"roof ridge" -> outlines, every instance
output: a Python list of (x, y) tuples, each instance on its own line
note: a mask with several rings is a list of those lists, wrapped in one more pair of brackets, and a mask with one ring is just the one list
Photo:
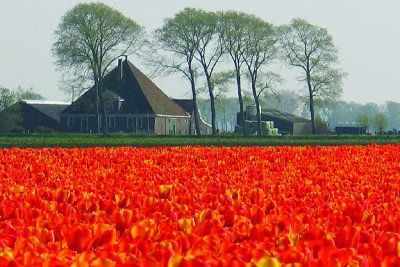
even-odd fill
[[(152, 89), (164, 99), (157, 99), (167, 101), (163, 104), (170, 104), (175, 109), (177, 109), (178, 113), (181, 113), (181, 115), (187, 114), (189, 116), (186, 111), (173, 101), (174, 100), (167, 95), (149, 78), (131, 62), (128, 60), (126, 61), (131, 71), (138, 83), (140, 88), (154, 113), (158, 114), (162, 113), (158, 112), (158, 108), (153, 101), (155, 100), (150, 98), (155, 96), (153, 95), (149, 95), (149, 94), (148, 90), (143, 90), (146, 89)], [(142, 83), (144, 82), (148, 82), (150, 86), (149, 88), (144, 84)]]
[(36, 100), (24, 99), (19, 100), (22, 101), (28, 104), (36, 104), (40, 105), (41, 104), (46, 105), (44, 104), (51, 105), (69, 105), (72, 103), (70, 102), (57, 101), (41, 100)]

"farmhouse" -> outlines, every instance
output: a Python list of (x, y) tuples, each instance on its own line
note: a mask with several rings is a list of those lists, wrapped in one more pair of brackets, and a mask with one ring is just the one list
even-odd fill
[[(280, 134), (301, 135), (306, 134), (310, 132), (310, 127), (311, 123), (310, 120), (288, 113), (280, 111), (276, 109), (261, 109), (261, 121), (272, 121), (274, 125), (278, 130)], [(244, 112), (245, 120), (256, 121), (256, 109), (252, 106), (247, 106)], [(240, 127), (244, 126), (242, 121), (240, 117), (240, 113), (237, 113), (237, 125)]]
[[(103, 94), (108, 122), (110, 132), (127, 132), (157, 134), (176, 135), (183, 135), (194, 134), (191, 110), (186, 110), (181, 106), (179, 101), (175, 102), (165, 94), (145, 75), (128, 60), (119, 59), (118, 64), (104, 79)], [(96, 132), (95, 115), (95, 88), (92, 87), (68, 107), (61, 114), (61, 123), (63, 131), (70, 132)], [(202, 134), (206, 133), (208, 127), (203, 127), (204, 131)]]

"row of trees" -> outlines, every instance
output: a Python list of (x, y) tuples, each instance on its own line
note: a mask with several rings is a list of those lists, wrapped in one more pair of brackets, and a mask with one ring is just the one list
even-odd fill
[(56, 32), (56, 41), (53, 46), (53, 51), (57, 64), (63, 71), (73, 92), (89, 81), (95, 85), (96, 118), (102, 113), (104, 132), (108, 131), (107, 122), (102, 93), (102, 81), (112, 63), (116, 58), (139, 51), (140, 47), (147, 47), (146, 61), (160, 74), (170, 74), (181, 73), (189, 81), (195, 108), (195, 130), (200, 135), (197, 101), (199, 89), (198, 82), (203, 80), (210, 102), (212, 133), (217, 133), (215, 100), (219, 94), (217, 90), (226, 90), (231, 87), (225, 85), (235, 78), (239, 103), (239, 108), (242, 119), (244, 110), (242, 76), (248, 79), (250, 85), (253, 99), (257, 109), (258, 130), (261, 131), (260, 96), (280, 80), (279, 76), (271, 71), (271, 66), (280, 59), (301, 71), (297, 79), (304, 84), (309, 107), (313, 133), (315, 133), (315, 103), (338, 98), (342, 91), (342, 80), (344, 73), (335, 66), (337, 59), (337, 51), (326, 29), (313, 25), (302, 19), (294, 19), (289, 25), (277, 26), (251, 14), (233, 11), (221, 12), (212, 12), (191, 8), (187, 8), (164, 21), (163, 25), (153, 33), (153, 38), (146, 38), (143, 28), (120, 12), (102, 3), (82, 3), (77, 5), (63, 16)]
[(20, 100), (44, 100), (45, 98), (41, 95), (35, 92), (33, 88), (32, 87), (27, 89), (20, 86), (18, 86), (16, 90), (12, 90), (8, 88), (0, 86), (0, 110), (3, 110)]
[[(372, 133), (377, 133), (389, 131), (397, 132), (400, 128), (400, 103), (388, 101), (381, 105), (374, 103), (370, 103), (362, 104), (353, 102), (335, 101), (319, 107), (316, 113), (316, 130), (317, 134), (332, 133), (335, 127), (341, 125), (345, 125), (360, 124), (366, 127)], [(301, 116), (306, 116), (309, 111), (302, 100), (300, 95), (297, 92), (288, 90), (280, 90), (273, 93), (271, 92), (260, 98), (260, 105)], [(237, 98), (221, 97), (216, 100), (217, 122), (218, 128), (223, 132), (230, 132), (235, 129), (236, 121), (236, 112)], [(200, 111), (205, 117), (207, 122), (210, 122), (209, 118), (211, 114), (209, 101), (201, 98), (199, 102)], [(253, 103), (251, 95), (246, 91), (243, 97), (245, 106)]]
[(280, 81), (279, 76), (271, 71), (271, 66), (279, 59), (283, 60), (290, 66), (301, 69), (298, 80), (305, 85), (311, 120), (312, 132), (315, 133), (315, 102), (330, 101), (339, 98), (342, 92), (342, 80), (345, 74), (342, 70), (334, 67), (337, 61), (337, 49), (326, 29), (313, 25), (302, 19), (294, 19), (291, 24), (278, 27), (256, 16), (237, 11), (217, 12), (209, 12), (188, 7), (171, 18), (166, 19), (163, 26), (156, 31), (153, 47), (163, 52), (163, 57), (153, 51), (152, 55), (157, 55), (157, 59), (152, 62), (157, 66), (161, 66), (168, 74), (181, 71), (191, 84), (192, 96), (196, 104), (197, 96), (196, 79), (203, 77), (206, 81), (210, 101), (211, 117), (211, 123), (214, 135), (216, 130), (215, 91), (218, 83), (213, 82), (219, 79), (227, 71), (217, 72), (217, 66), (225, 67), (222, 62), (230, 62), (236, 80), (241, 119), (244, 120), (243, 111), (244, 111), (242, 81), (243, 76), (249, 80), (253, 99), (256, 106), (258, 131), (261, 132), (260, 97), (267, 90), (273, 88), (274, 84)]

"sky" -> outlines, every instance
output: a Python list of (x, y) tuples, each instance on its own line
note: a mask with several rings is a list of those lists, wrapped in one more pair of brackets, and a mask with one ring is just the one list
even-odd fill
[[(108, 0), (103, 2), (117, 9), (140, 24), (149, 32), (161, 26), (164, 19), (172, 16), (186, 7), (195, 7), (207, 10), (236, 10), (254, 14), (276, 25), (287, 24), (294, 18), (302, 18), (316, 25), (327, 28), (339, 50), (340, 66), (348, 75), (344, 82), (343, 100), (363, 103), (374, 102), (381, 104), (388, 100), (400, 102), (400, 15), (400, 0), (333, 0), (195, 0)], [(69, 97), (58, 90), (61, 73), (56, 71), (51, 50), (52, 45), (55, 39), (54, 32), (62, 16), (77, 3), (83, 1), (67, 0), (0, 0), (0, 85), (14, 90), (19, 86), (26, 88), (32, 87), (49, 100), (65, 100)], [(152, 77), (153, 81), (166, 93), (173, 97), (188, 96), (189, 84), (178, 75), (171, 77)], [(280, 73), (287, 81), (280, 88), (302, 90), (302, 86), (295, 82), (293, 77), (296, 73), (282, 66)], [(150, 72), (135, 58), (130, 59), (146, 73)]]

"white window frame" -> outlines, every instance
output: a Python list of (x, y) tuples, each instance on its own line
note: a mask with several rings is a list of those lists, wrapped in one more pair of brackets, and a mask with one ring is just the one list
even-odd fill
[(67, 127), (69, 128), (73, 128), (74, 124), (74, 118), (72, 117), (67, 117)]
[(108, 117), (109, 121), (108, 122), (110, 128), (116, 128), (116, 117), (110, 117), (112, 116)]
[(133, 117), (127, 117), (127, 129), (133, 129), (134, 127), (133, 120), (134, 122)]

